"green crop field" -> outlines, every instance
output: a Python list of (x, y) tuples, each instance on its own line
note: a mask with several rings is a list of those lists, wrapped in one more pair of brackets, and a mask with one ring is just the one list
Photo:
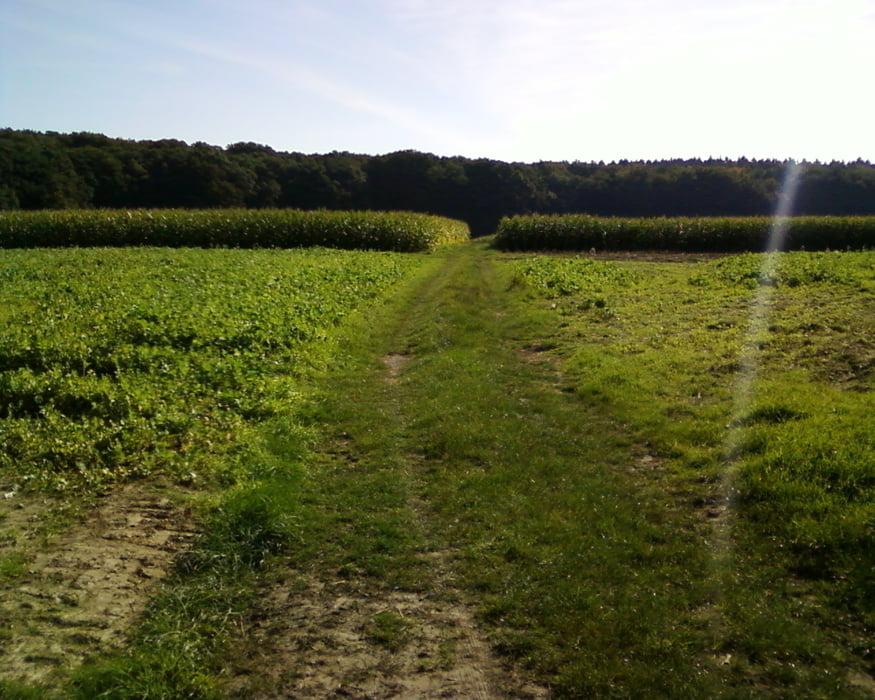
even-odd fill
[(441, 217), (405, 212), (342, 211), (278, 209), (140, 210), (76, 210), (0, 211), (0, 248), (20, 248), (66, 246), (135, 246), (281, 248), (316, 246), (346, 249), (388, 250), (401, 252), (424, 251), (467, 240), (469, 235), (467, 223)]
[[(620, 698), (871, 698), (875, 689), (875, 434), (875, 252), (819, 252), (725, 255), (648, 254), (540, 255), (497, 251), (485, 240), (416, 253), (313, 249), (279, 250), (74, 247), (0, 250), (0, 521), (0, 696), (12, 698), (187, 698), (373, 696), (490, 692), (493, 697)], [(92, 554), (144, 529), (137, 519), (124, 537), (104, 534), (114, 496), (128, 488), (191, 537), (179, 545), (162, 539), (123, 586), (137, 612), (123, 624), (93, 608), (81, 571), (67, 577), (62, 565), (82, 545)], [(123, 569), (123, 559), (115, 554), (103, 568)]]
[[(714, 217), (642, 218), (598, 217), (581, 214), (533, 215), (506, 217), (499, 222), (496, 244), (504, 250), (570, 250), (585, 251), (592, 249), (604, 251), (657, 250), (736, 252), (765, 250), (770, 243), (769, 238), (774, 221), (771, 217)], [(784, 239), (776, 247), (786, 250), (856, 250), (875, 247), (875, 216), (807, 216), (788, 218)]]
[(5, 480), (19, 486), (38, 485), (52, 489), (81, 488), (160, 472), (189, 480), (231, 478), (245, 454), (250, 428), (293, 406), (301, 379), (327, 367), (334, 327), (384, 294), (419, 265), (421, 260), (396, 254), (322, 250), (276, 251), (131, 249), (0, 250), (0, 306), (4, 331), (0, 341), (0, 466)]

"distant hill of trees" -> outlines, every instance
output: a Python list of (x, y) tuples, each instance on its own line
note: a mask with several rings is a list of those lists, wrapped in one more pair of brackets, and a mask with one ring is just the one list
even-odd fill
[[(509, 163), (494, 160), (445, 157), (410, 150), (375, 156), (339, 152), (317, 155), (282, 152), (254, 143), (236, 143), (224, 148), (198, 142), (192, 145), (176, 140), (140, 141), (116, 139), (93, 133), (68, 134), (2, 129), (0, 133), (0, 209), (89, 208), (143, 208), (286, 207), (301, 208), (405, 210), (443, 215), (467, 221), (475, 235), (491, 234), (501, 216), (525, 213), (586, 213), (605, 216), (648, 216), (769, 215), (773, 210), (786, 163), (774, 160), (686, 160), (598, 163), (571, 162)], [(875, 214), (875, 166), (866, 161), (806, 164), (794, 213), (814, 215)]]

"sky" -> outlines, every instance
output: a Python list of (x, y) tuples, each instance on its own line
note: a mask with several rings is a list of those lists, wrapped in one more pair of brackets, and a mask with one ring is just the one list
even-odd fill
[(86, 131), (135, 140), (168, 138), (225, 146), (242, 140), (264, 144), (285, 152), (380, 154), (409, 149), (446, 156), (484, 157), (511, 162), (653, 160), (680, 158), (768, 158), (822, 161), (875, 160), (875, 0), (179, 0), (0, 0), (0, 127), (65, 132)]

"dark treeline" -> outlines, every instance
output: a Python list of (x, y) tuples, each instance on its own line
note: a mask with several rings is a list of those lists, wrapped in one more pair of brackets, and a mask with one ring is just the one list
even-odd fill
[[(88, 133), (59, 134), (5, 129), (0, 130), (0, 209), (96, 208), (141, 208), (286, 207), (301, 208), (407, 210), (442, 215), (467, 221), (475, 235), (491, 234), (502, 216), (529, 213), (586, 213), (603, 216), (722, 216), (769, 215), (773, 210), (786, 164), (773, 160), (682, 160), (614, 163), (552, 162), (526, 164), (433, 155), (409, 150), (377, 156), (336, 152), (319, 156), (282, 152), (254, 143), (238, 143), (222, 148), (202, 143), (190, 145), (178, 140), (130, 141)], [(875, 166), (865, 161), (806, 164), (794, 213), (812, 215), (875, 214)]]

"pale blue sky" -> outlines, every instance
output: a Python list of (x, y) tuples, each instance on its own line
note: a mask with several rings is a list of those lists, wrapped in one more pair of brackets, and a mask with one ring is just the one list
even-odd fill
[(654, 159), (701, 157), (875, 160), (875, 0), (286, 0), (1, 0), (0, 5), (0, 127), (68, 132), (89, 131), (130, 139), (174, 138), (221, 145), (250, 140), (282, 150), (318, 153), (336, 150), (375, 154), (405, 149), (512, 161)]

